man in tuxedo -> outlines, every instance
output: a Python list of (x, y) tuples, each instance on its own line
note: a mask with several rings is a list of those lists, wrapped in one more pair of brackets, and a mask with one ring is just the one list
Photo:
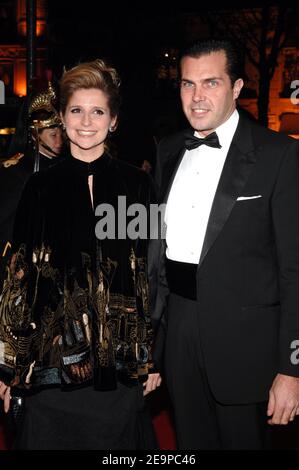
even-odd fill
[(296, 140), (260, 126), (236, 110), (236, 101), (243, 86), (241, 63), (237, 49), (229, 41), (207, 40), (192, 45), (182, 56), (180, 90), (183, 111), (190, 124), (190, 129), (165, 138), (159, 143), (156, 173), (160, 202), (167, 202), (164, 223), (166, 236), (164, 240), (152, 241), (150, 256), (150, 277), (154, 288), (151, 294), (154, 323), (159, 326), (156, 343), (156, 356), (163, 348), (163, 328), (166, 332), (164, 361), (167, 384), (174, 407), (179, 449), (269, 449), (271, 425), (289, 424), (299, 412), (299, 146)]

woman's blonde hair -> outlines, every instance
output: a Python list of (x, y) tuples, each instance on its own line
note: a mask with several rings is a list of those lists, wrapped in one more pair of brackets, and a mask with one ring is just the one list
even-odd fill
[(69, 70), (65, 71), (60, 81), (60, 106), (62, 114), (65, 114), (66, 108), (69, 101), (74, 92), (80, 89), (89, 89), (93, 88), (101, 90), (107, 95), (110, 112), (112, 117), (118, 117), (120, 105), (120, 95), (119, 91), (120, 79), (116, 70), (108, 65), (102, 59), (96, 59), (93, 61), (81, 63)]

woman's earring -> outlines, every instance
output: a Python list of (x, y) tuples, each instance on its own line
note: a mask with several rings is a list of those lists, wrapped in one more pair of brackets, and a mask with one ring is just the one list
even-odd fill
[(114, 126), (111, 125), (109, 128), (109, 132), (112, 133), (113, 133), (115, 129)]

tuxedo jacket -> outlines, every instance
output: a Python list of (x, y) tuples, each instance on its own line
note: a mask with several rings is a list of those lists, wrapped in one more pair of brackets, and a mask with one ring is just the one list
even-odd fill
[[(239, 123), (228, 152), (212, 205), (197, 271), (197, 298), (200, 327), (200, 336), (207, 374), (212, 393), (220, 403), (229, 404), (252, 403), (267, 400), (272, 382), (277, 373), (299, 377), (299, 145), (296, 140), (262, 127), (240, 115)], [(151, 240), (149, 262), (153, 319), (157, 334), (155, 355), (157, 363), (161, 362), (165, 328), (167, 333), (167, 300), (169, 292), (165, 275), (165, 240)], [(160, 202), (166, 202), (173, 181), (185, 151), (183, 132), (161, 140), (158, 150), (156, 177)]]

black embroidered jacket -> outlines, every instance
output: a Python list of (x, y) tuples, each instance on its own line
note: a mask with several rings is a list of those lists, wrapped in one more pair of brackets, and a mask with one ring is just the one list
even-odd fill
[[(93, 382), (96, 389), (114, 389), (118, 380), (129, 385), (145, 380), (152, 366), (151, 357), (152, 332), (148, 304), (147, 265), (147, 239), (138, 237), (134, 240), (125, 235), (123, 224), (125, 212), (118, 213), (120, 195), (127, 206), (138, 203), (148, 209), (152, 195), (152, 187), (147, 173), (104, 154), (97, 160), (89, 164), (70, 157), (51, 169), (37, 173), (30, 178), (25, 188), (18, 208), (14, 232), (13, 256), (7, 269), (7, 274), (0, 300), (0, 379), (17, 387), (26, 387), (60, 383), (62, 387), (71, 387)], [(95, 226), (100, 219), (95, 214), (96, 207), (104, 203), (109, 205), (110, 236), (113, 209), (115, 214), (115, 239), (99, 240), (95, 234)], [(88, 175), (93, 175), (92, 202), (88, 185)], [(132, 216), (127, 218), (127, 223), (133, 220)]]

